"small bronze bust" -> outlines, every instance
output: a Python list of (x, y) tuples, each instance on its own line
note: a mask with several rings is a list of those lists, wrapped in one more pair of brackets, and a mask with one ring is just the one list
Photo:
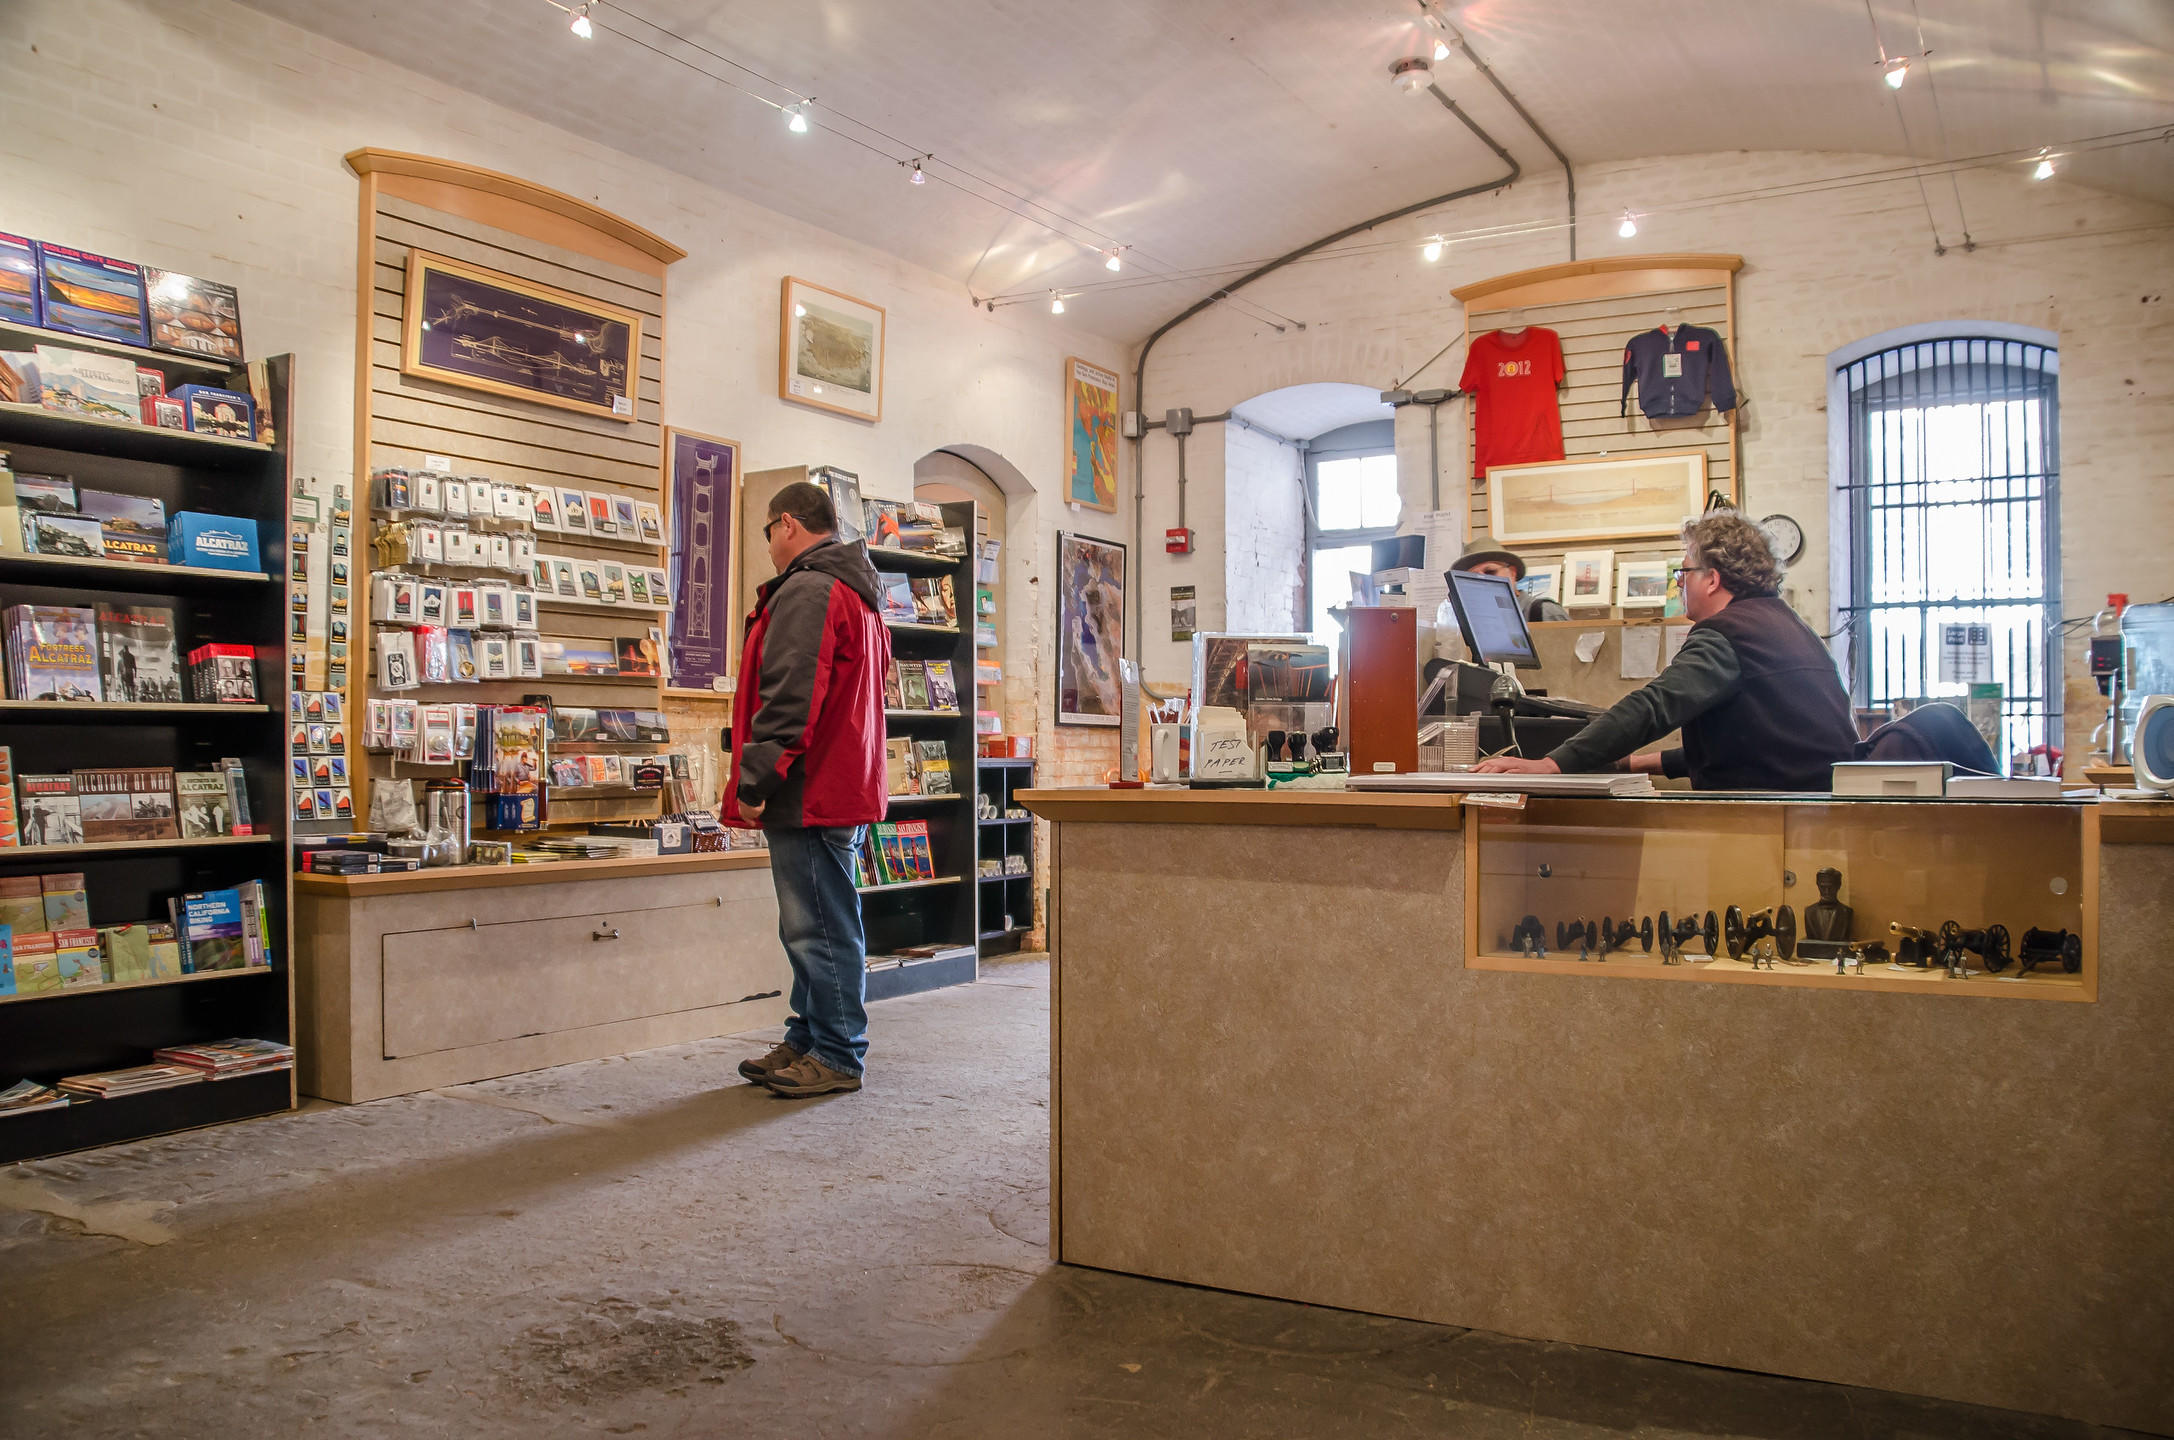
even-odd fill
[(1805, 938), (1826, 941), (1847, 941), (1850, 937), (1854, 912), (1852, 908), (1839, 902), (1838, 896), (1842, 881), (1842, 873), (1832, 867), (1818, 871), (1815, 878), (1820, 900), (1804, 908), (1803, 917)]

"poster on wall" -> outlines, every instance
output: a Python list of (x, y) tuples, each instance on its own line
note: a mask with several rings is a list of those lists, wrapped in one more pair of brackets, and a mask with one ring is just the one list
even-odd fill
[(1173, 641), (1183, 642), (1192, 640), (1196, 627), (1197, 605), (1197, 586), (1171, 586), (1171, 637)]
[(1706, 454), (1702, 449), (1488, 467), (1490, 533), (1497, 542), (1509, 546), (1644, 537), (1676, 537), (1685, 521), (1698, 518), (1706, 501)]
[(788, 275), (782, 282), (779, 353), (779, 394), (782, 399), (870, 421), (880, 421), (882, 412), (887, 312), (881, 307)]
[(1073, 356), (1066, 361), (1066, 500), (1082, 507), (1113, 513), (1117, 508), (1118, 375)]
[(668, 641), (668, 684), (674, 688), (719, 692), (729, 690), (735, 639), (738, 628), (735, 521), (739, 513), (741, 483), (736, 442), (673, 427), (665, 427), (663, 492), (668, 496), (670, 623)]
[(642, 317), (634, 312), (536, 282), (418, 250), (410, 250), (404, 299), (401, 373), (631, 423), (636, 417), (632, 373), (641, 351)]
[(1125, 625), (1126, 548), (1121, 544), (1061, 532), (1057, 538), (1057, 627), (1060, 647), (1057, 658), (1057, 723), (1117, 727), (1123, 715), (1119, 662)]

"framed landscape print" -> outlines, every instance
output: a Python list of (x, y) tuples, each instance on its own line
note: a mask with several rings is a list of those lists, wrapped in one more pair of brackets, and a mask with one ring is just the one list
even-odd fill
[(1117, 510), (1118, 389), (1118, 375), (1074, 356), (1066, 361), (1066, 397), (1065, 499), (1082, 507), (1113, 513)]
[(664, 598), (670, 602), (665, 674), (670, 688), (715, 692), (734, 673), (739, 629), (736, 520), (739, 515), (742, 483), (737, 442), (670, 426), (664, 428), (662, 492), (666, 495), (669, 567)]
[(1684, 523), (1701, 515), (1707, 495), (1705, 451), (1683, 450), (1488, 467), (1490, 533), (1498, 542), (1510, 546), (1648, 537), (1676, 537)]
[(885, 309), (789, 275), (782, 284), (779, 354), (779, 394), (782, 399), (873, 422), (882, 419), (886, 317)]
[(1061, 532), (1057, 537), (1057, 723), (1117, 727), (1123, 718), (1119, 666), (1125, 623), (1126, 588), (1126, 548), (1122, 544)]
[(634, 374), (641, 353), (642, 317), (633, 312), (542, 284), (418, 250), (410, 250), (403, 315), (401, 373), (631, 423), (636, 417)]

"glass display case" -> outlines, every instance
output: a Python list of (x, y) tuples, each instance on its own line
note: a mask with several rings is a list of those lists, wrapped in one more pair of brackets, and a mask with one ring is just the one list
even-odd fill
[(1533, 796), (1521, 809), (1473, 808), (1467, 839), (1467, 963), (1470, 968), (1603, 976), (2091, 1001), (2096, 998), (2097, 814), (2089, 803), (1656, 798), (1577, 799)]

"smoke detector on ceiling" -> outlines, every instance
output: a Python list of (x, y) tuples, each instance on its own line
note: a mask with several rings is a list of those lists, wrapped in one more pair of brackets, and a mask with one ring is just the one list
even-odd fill
[(1426, 90), (1432, 83), (1430, 61), (1420, 57), (1407, 57), (1392, 64), (1389, 74), (1393, 85), (1405, 94), (1417, 94)]

